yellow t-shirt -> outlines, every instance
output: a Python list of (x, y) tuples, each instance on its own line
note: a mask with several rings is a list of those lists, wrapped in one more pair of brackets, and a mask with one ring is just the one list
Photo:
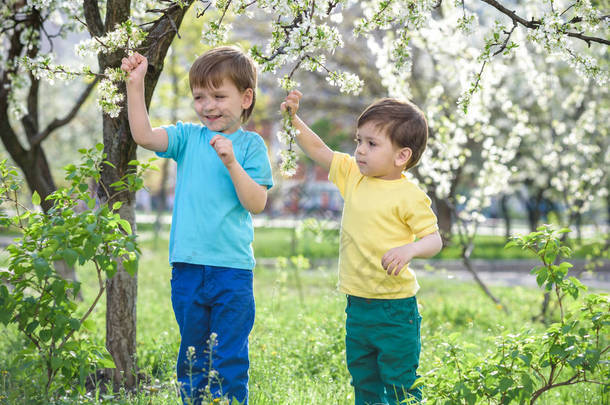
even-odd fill
[(414, 241), (416, 237), (421, 238), (438, 230), (437, 219), (430, 206), (432, 201), (419, 187), (404, 176), (396, 180), (385, 180), (361, 175), (354, 158), (347, 154), (335, 152), (330, 167), (329, 178), (338, 188), (344, 199), (344, 205), (341, 228), (339, 264), (339, 290), (347, 294), (367, 298), (395, 299), (414, 296), (419, 288), (414, 272), (408, 266), (397, 276), (387, 274), (381, 263), (382, 257), (388, 250)]

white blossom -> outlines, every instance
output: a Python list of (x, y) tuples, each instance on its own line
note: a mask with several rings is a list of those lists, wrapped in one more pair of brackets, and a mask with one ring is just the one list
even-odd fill
[(356, 95), (360, 93), (364, 84), (364, 82), (356, 75), (352, 73), (346, 72), (342, 72), (330, 71), (326, 79), (331, 85), (339, 87), (339, 90), (344, 93)]

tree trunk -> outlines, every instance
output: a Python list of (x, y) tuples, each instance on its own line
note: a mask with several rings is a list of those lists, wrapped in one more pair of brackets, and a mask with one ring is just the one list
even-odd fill
[(505, 194), (501, 197), (500, 201), (500, 205), (502, 213), (503, 218), (505, 223), (505, 237), (508, 241), (511, 236), (511, 219), (508, 207), (508, 204), (509, 196)]
[(535, 198), (528, 198), (525, 202), (526, 207), (528, 215), (528, 220), (531, 233), (534, 232), (538, 226), (541, 218), (540, 206), (542, 201), (542, 190), (539, 190)]
[[(136, 352), (136, 312), (137, 290), (137, 274), (132, 277), (125, 270), (119, 260), (117, 274), (107, 280), (106, 339), (106, 346), (115, 361), (116, 368), (112, 373), (115, 387), (122, 386), (129, 388), (136, 388), (137, 369), (135, 356)], [(121, 217), (129, 222), (134, 232), (136, 231), (135, 214), (135, 193), (126, 191), (118, 192), (113, 191), (109, 185), (117, 181), (129, 171), (128, 162), (136, 158), (136, 146), (131, 137), (128, 125), (127, 115), (125, 108), (116, 120), (104, 115), (103, 122), (104, 151), (108, 159), (116, 168), (104, 164), (101, 175), (101, 181), (103, 185), (98, 192), (101, 202), (108, 202), (110, 206), (116, 202), (123, 202), (119, 212)], [(102, 190), (109, 190), (110, 196), (104, 195)]]
[[(114, 384), (133, 390), (137, 385), (136, 342), (136, 321), (137, 275), (131, 277), (125, 271), (121, 263), (118, 263), (117, 275), (107, 281), (106, 345), (115, 362), (116, 368), (112, 372)], [(104, 188), (112, 195), (108, 203), (123, 202), (119, 212), (122, 218), (130, 222), (132, 228), (135, 232), (135, 194), (124, 191), (119, 193), (114, 192), (110, 185), (125, 175), (130, 168), (128, 163), (136, 158), (136, 145), (131, 136), (126, 108), (123, 108), (118, 117), (114, 118), (104, 115), (103, 120), (103, 129), (104, 151), (114, 168), (104, 164), (101, 175), (101, 182), (105, 187), (100, 188), (100, 194)], [(156, 85), (162, 70), (165, 57), (173, 39), (177, 33), (174, 28), (180, 27), (183, 17), (194, 0), (183, 1), (184, 7), (175, 4), (167, 8), (165, 13), (149, 27), (147, 38), (140, 48), (147, 58), (149, 65), (145, 81), (145, 102), (148, 109)], [(105, 21), (102, 25), (97, 2), (93, 0), (85, 0), (85, 13), (88, 25), (92, 35), (100, 35), (101, 27), (110, 30), (130, 18), (130, 0), (107, 0)], [(100, 70), (120, 67), (124, 52), (119, 52), (98, 55)], [(125, 94), (125, 85), (121, 89)], [(101, 199), (109, 197), (100, 195)]]
[(500, 300), (496, 297), (492, 293), (487, 286), (480, 277), (472, 265), (470, 258), (471, 253), (474, 247), (471, 242), (470, 246), (465, 246), (462, 251), (462, 256), (463, 264), (472, 275), (475, 280), (479, 286), (488, 297), (507, 314), (509, 312), (507, 307), (502, 304)]
[(441, 235), (444, 246), (447, 246), (451, 241), (452, 215), (452, 210), (445, 200), (434, 198), (437, 216), (438, 221), (439, 231)]
[(575, 223), (577, 234), (577, 240), (580, 242), (582, 242), (582, 214), (579, 212), (578, 211), (575, 215)]

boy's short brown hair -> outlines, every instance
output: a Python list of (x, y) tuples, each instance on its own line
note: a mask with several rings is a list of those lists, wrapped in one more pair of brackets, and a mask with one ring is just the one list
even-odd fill
[(384, 130), (393, 144), (401, 148), (406, 147), (411, 149), (412, 155), (406, 166), (405, 170), (415, 166), (419, 161), (427, 144), (428, 128), (426, 119), (422, 111), (414, 104), (410, 102), (404, 102), (390, 98), (384, 98), (370, 105), (360, 116), (357, 123), (358, 129), (370, 121), (380, 130)]
[(237, 88), (241, 93), (250, 87), (253, 91), (253, 98), (251, 106), (247, 109), (243, 110), (241, 115), (242, 123), (247, 121), (251, 114), (255, 105), (256, 95), (257, 73), (255, 64), (250, 57), (237, 47), (229, 46), (222, 46), (207, 51), (196, 59), (189, 71), (189, 80), (191, 91), (195, 88), (203, 88), (207, 89), (219, 87), (225, 78), (230, 80)]

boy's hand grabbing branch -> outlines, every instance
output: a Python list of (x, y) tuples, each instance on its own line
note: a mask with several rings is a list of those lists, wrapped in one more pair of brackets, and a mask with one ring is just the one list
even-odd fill
[(168, 146), (168, 136), (165, 128), (152, 128), (150, 122), (146, 106), (144, 80), (148, 67), (148, 62), (146, 57), (134, 51), (133, 54), (122, 59), (121, 69), (129, 75), (126, 80), (127, 84), (127, 109), (131, 133), (134, 140), (137, 144), (152, 151), (165, 152)]
[(148, 64), (147, 58), (140, 54), (135, 51), (133, 54), (127, 57), (122, 59), (121, 69), (128, 74), (127, 84), (137, 84), (142, 83), (147, 72)]
[(326, 170), (330, 170), (330, 166), (333, 156), (333, 151), (324, 143), (322, 139), (309, 128), (296, 114), (299, 108), (300, 100), (302, 96), (301, 92), (297, 90), (291, 90), (281, 105), (281, 109), (288, 123), (291, 124), (296, 142), (305, 153), (309, 157)]

